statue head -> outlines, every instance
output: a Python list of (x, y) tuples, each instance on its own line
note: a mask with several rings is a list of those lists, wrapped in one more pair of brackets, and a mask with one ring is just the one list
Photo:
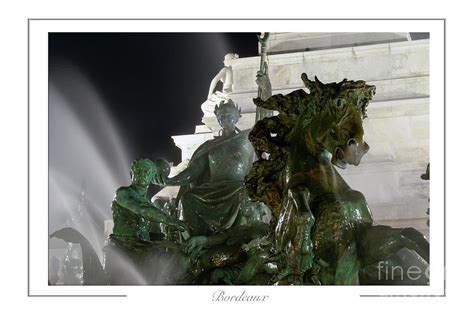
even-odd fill
[(157, 175), (157, 167), (155, 163), (149, 159), (138, 159), (133, 161), (131, 165), (131, 171), (132, 183), (138, 185), (147, 186), (152, 183), (155, 179)]
[(221, 101), (220, 104), (215, 106), (214, 114), (215, 114), (218, 121), (220, 125), (223, 129), (230, 129), (235, 128), (235, 126), (241, 116), (241, 109), (237, 107), (237, 105), (230, 99), (226, 101)]
[(375, 93), (375, 86), (368, 85), (363, 81), (354, 81), (345, 79), (338, 83), (332, 83), (324, 84), (315, 77), (315, 81), (310, 81), (304, 73), (302, 78), (306, 86), (310, 91), (310, 95), (314, 97), (314, 103), (317, 106), (309, 106), (307, 114), (304, 119), (313, 116), (310, 123), (311, 127), (307, 131), (307, 138), (314, 142), (313, 145), (321, 147), (330, 152), (332, 156), (331, 161), (333, 164), (341, 168), (345, 168), (347, 164), (358, 165), (363, 155), (367, 153), (369, 149), (368, 145), (364, 140), (363, 119), (367, 117), (366, 110), (368, 103), (372, 98)]
[(229, 62), (229, 61), (234, 60), (239, 58), (239, 55), (235, 53), (228, 53), (224, 56), (224, 60), (223, 62), (226, 67), (230, 65)]

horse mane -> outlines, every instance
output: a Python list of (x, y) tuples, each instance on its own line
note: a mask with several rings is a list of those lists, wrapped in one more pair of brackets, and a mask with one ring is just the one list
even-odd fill
[(278, 112), (279, 115), (265, 118), (256, 123), (249, 135), (249, 139), (254, 147), (257, 158), (245, 180), (248, 193), (251, 199), (263, 202), (270, 207), (274, 216), (278, 213), (283, 196), (284, 186), (283, 176), (289, 150), (295, 130), (304, 128), (323, 112), (329, 110), (336, 121), (343, 120), (348, 107), (357, 109), (365, 119), (367, 105), (375, 91), (375, 87), (368, 85), (363, 81), (351, 81), (345, 79), (338, 83), (323, 84), (316, 76), (314, 81), (308, 79), (307, 73), (302, 73), (301, 78), (309, 93), (302, 89), (296, 90), (286, 95), (278, 94), (272, 96), (265, 101), (259, 98), (254, 99), (254, 105)]

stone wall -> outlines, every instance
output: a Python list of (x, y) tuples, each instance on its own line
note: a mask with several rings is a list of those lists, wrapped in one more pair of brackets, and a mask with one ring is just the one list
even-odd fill
[(308, 32), (302, 33), (282, 32), (270, 33), (267, 45), (267, 50), (268, 54), (276, 54), (300, 51), (307, 51), (327, 49), (365, 45), (371, 45), (379, 43), (393, 42), (410, 40), (410, 33), (388, 33), (380, 32), (374, 33), (346, 32), (331, 33), (327, 32)]

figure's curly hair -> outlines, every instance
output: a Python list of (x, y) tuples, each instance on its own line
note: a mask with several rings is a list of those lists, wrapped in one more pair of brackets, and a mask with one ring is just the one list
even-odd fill
[(241, 116), (241, 108), (238, 107), (238, 106), (233, 100), (229, 99), (224, 101), (224, 100), (219, 103), (219, 105), (215, 105), (215, 108), (214, 113), (216, 116), (217, 117), (220, 113), (222, 111), (225, 109), (230, 110), (232, 110), (235, 115), (240, 118)]
[(301, 89), (294, 91), (287, 95), (277, 94), (264, 101), (259, 98), (254, 99), (255, 105), (271, 110), (278, 111), (279, 115), (265, 118), (256, 123), (249, 135), (249, 139), (253, 144), (257, 157), (250, 172), (246, 177), (246, 185), (249, 195), (252, 199), (264, 202), (271, 208), (274, 214), (278, 211), (284, 189), (282, 175), (288, 156), (288, 151), (296, 127), (304, 128), (322, 112), (328, 110), (332, 113), (336, 123), (344, 118), (344, 114), (348, 108), (357, 109), (365, 119), (367, 106), (375, 92), (375, 86), (368, 85), (363, 81), (344, 80), (338, 83), (322, 84), (315, 75), (314, 81), (308, 79), (307, 74), (303, 73), (301, 78), (309, 93)]
[(133, 174), (137, 174), (135, 173), (140, 169), (145, 168), (143, 167), (151, 169), (154, 173), (157, 173), (157, 165), (151, 160), (147, 158), (142, 158), (144, 159), (137, 159), (131, 162), (130, 174), (131, 178)]

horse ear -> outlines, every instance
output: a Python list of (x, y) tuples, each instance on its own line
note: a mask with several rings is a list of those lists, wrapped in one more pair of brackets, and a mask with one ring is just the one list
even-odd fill
[(316, 89), (317, 89), (318, 93), (321, 93), (323, 89), (324, 85), (318, 78), (315, 74), (315, 81), (314, 81)]
[(324, 84), (318, 80), (317, 76), (315, 76), (315, 81), (311, 81), (308, 77), (306, 73), (302, 73), (301, 78), (302, 79), (304, 84), (310, 91), (310, 93), (315, 94), (321, 94)]
[(301, 78), (305, 84), (309, 81), (308, 78), (307, 74), (306, 73), (302, 73), (301, 76)]

